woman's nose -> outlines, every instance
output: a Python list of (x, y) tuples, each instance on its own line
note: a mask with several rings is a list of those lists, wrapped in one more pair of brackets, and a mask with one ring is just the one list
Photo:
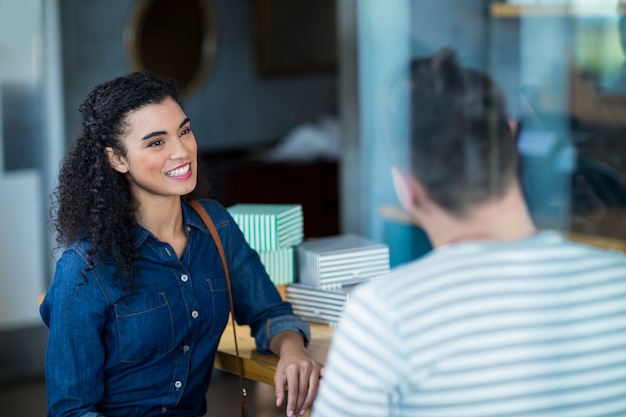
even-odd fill
[(181, 140), (181, 138), (179, 137), (172, 141), (171, 140), (172, 145), (172, 149), (171, 156), (172, 159), (178, 159), (185, 158), (189, 155), (190, 151), (188, 148), (186, 141)]

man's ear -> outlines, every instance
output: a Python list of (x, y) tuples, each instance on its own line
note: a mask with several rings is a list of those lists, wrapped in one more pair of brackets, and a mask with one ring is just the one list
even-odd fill
[(123, 174), (128, 173), (128, 167), (125, 158), (112, 148), (110, 147), (105, 147), (105, 152), (107, 156), (109, 163), (113, 169)]
[(416, 210), (421, 211), (428, 209), (430, 201), (422, 185), (415, 177), (408, 173), (402, 171), (398, 168), (394, 166), (391, 170), (395, 190), (398, 198), (404, 209), (410, 213), (414, 213)]
[(512, 118), (508, 118), (507, 121), (510, 129), (512, 133), (514, 138), (517, 137), (517, 136), (519, 132), (519, 124), (516, 119)]
[(391, 170), (394, 188), (397, 196), (402, 206), (407, 212), (411, 213), (414, 208), (415, 198), (412, 178), (394, 165)]

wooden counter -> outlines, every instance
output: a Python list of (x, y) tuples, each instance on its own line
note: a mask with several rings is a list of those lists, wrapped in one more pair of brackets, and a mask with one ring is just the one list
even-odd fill
[[(248, 326), (236, 326), (238, 346), (243, 365), (243, 373), (246, 378), (274, 386), (274, 377), (278, 357), (274, 355), (267, 355), (259, 353), (256, 349), (254, 340), (250, 335), (250, 330)], [(238, 375), (235, 347), (231, 325), (229, 322), (220, 341), (214, 365), (218, 369)], [(325, 324), (315, 323), (310, 323), (311, 331), (311, 340), (309, 344), (309, 351), (314, 360), (324, 364), (333, 334), (333, 327)]]

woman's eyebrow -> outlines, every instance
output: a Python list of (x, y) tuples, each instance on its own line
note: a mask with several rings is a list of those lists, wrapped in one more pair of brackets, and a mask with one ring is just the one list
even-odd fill
[[(148, 134), (143, 137), (142, 136), (142, 140), (146, 140), (151, 138), (157, 136), (163, 135), (167, 133), (166, 131), (156, 131)], [(179, 128), (181, 128), (186, 124), (190, 122), (190, 120), (188, 117), (184, 119), (179, 126)]]
[(156, 131), (151, 133), (150, 133), (141, 138), (143, 139), (141, 140), (146, 140), (156, 136), (164, 135), (167, 133), (164, 131)]

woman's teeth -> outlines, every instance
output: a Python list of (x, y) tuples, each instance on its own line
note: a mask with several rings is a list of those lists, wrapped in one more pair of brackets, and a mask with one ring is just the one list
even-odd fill
[(190, 167), (190, 164), (188, 164), (184, 166), (173, 170), (166, 173), (167, 176), (174, 177), (181, 176), (185, 174), (189, 171)]

